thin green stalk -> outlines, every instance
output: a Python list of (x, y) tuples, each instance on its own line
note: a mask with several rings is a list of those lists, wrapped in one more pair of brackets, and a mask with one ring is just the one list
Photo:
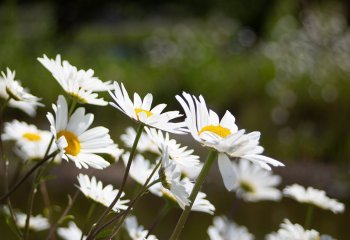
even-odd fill
[(144, 128), (144, 124), (140, 122), (137, 132), (129, 157), (122, 181), (121, 187), (120, 187), (117, 195), (109, 206), (103, 213), (94, 225), (94, 226), (91, 230), (87, 238), (87, 239), (91, 239), (91, 236), (95, 235), (95, 230), (102, 221), (111, 210), (120, 198), (125, 186), (129, 173), (132, 161), (136, 152), (137, 145), (138, 143)]
[(68, 196), (68, 202), (67, 206), (60, 217), (57, 221), (51, 228), (49, 233), (46, 239), (47, 240), (51, 240), (53, 237), (56, 231), (57, 227), (61, 224), (65, 217), (69, 212), (77, 198), (79, 194), (80, 190), (78, 189), (77, 189), (73, 197)]
[(73, 98), (72, 97), (72, 101), (69, 109), (68, 116), (71, 116), (74, 110), (77, 103), (77, 101)]
[(84, 225), (83, 225), (81, 237), (80, 239), (83, 240), (84, 234), (85, 229), (88, 222), (88, 221), (92, 215), (92, 214), (94, 211), (96, 207), (96, 202), (92, 202), (92, 203), (89, 208), (88, 213), (85, 219)]
[(314, 207), (312, 204), (307, 204), (309, 205), (307, 211), (305, 220), (304, 227), (305, 229), (309, 229), (311, 225), (312, 215), (313, 215)]
[(35, 164), (20, 180), (8, 191), (0, 198), (0, 202), (4, 200), (8, 197), (15, 191), (16, 191), (19, 186), (32, 174), (42, 165), (52, 157), (55, 157), (59, 150), (56, 150), (56, 151), (50, 154), (46, 157), (44, 158), (40, 161)]
[[(15, 231), (16, 236), (20, 239), (22, 239), (22, 233), (18, 227), (16, 223), (16, 218), (13, 209), (11, 201), (9, 197), (7, 199), (7, 203), (9, 210), (9, 214), (10, 212), (11, 219), (15, 228), (16, 233)], [(9, 178), (8, 173), (8, 169), (9, 163), (7, 158), (5, 161), (5, 179), (4, 183), (5, 187), (5, 191), (9, 190), (8, 189), (8, 180)]]
[(161, 211), (160, 211), (150, 227), (149, 226), (147, 237), (146, 235), (146, 240), (150, 234), (153, 232), (158, 225), (164, 218), (169, 212), (172, 208), (172, 204), (168, 201), (166, 201), (166, 202)]
[(24, 233), (23, 239), (26, 240), (28, 239), (29, 233), (29, 228), (30, 218), (32, 214), (32, 210), (34, 201), (35, 195), (37, 191), (36, 185), (37, 186), (36, 182), (39, 174), (39, 172), (37, 172), (35, 178), (34, 183), (33, 181), (32, 187), (30, 193), (30, 197), (29, 195), (28, 202), (27, 215), (25, 224)]
[[(109, 238), (109, 239), (113, 239), (118, 233), (121, 228), (123, 223), (125, 219), (128, 215), (130, 211), (132, 208), (145, 193), (147, 193), (147, 189), (153, 185), (161, 181), (158, 179), (149, 184), (150, 185), (145, 184), (146, 187), (142, 188), (142, 189), (132, 202), (131, 202), (126, 210), (123, 215), (118, 225), (116, 225), (115, 229), (114, 229), (112, 234)], [(157, 168), (158, 167), (154, 168), (157, 169)]]
[[(161, 159), (156, 165), (152, 171), (148, 178), (142, 187), (138, 194), (132, 201), (129, 205), (127, 209), (125, 211), (122, 220), (121, 220), (119, 225), (116, 226), (115, 234), (114, 235), (118, 232), (121, 226), (121, 225), (133, 206), (134, 206), (139, 199), (140, 198), (145, 194), (150, 187), (159, 182), (160, 182), (160, 179), (158, 179), (150, 183), (150, 182), (157, 170), (159, 168), (161, 164)], [(91, 239), (94, 237), (101, 231), (106, 227), (112, 223), (115, 219), (114, 220), (109, 222), (108, 225), (106, 224), (96, 230), (94, 234), (92, 235)]]
[(212, 150), (209, 154), (207, 159), (204, 165), (203, 166), (198, 178), (194, 186), (190, 196), (189, 198), (190, 204), (186, 206), (180, 217), (176, 226), (169, 240), (174, 240), (178, 239), (183, 229), (190, 212), (194, 201), (212, 165), (215, 159), (217, 159), (218, 152), (214, 150)]

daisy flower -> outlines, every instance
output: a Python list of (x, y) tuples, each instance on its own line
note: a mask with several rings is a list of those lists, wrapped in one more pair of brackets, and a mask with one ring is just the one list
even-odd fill
[(94, 92), (106, 91), (112, 89), (111, 81), (104, 82), (97, 78), (93, 76), (95, 72), (91, 69), (86, 70), (79, 70), (74, 66), (72, 66), (69, 62), (65, 60), (61, 61), (61, 56), (57, 54), (56, 59), (50, 59), (44, 54), (43, 57), (37, 59), (46, 69), (50, 71), (52, 75), (58, 82), (67, 94), (74, 98), (78, 102), (84, 104), (100, 105), (103, 106), (109, 104), (102, 98), (98, 98), (98, 94)]
[[(139, 153), (150, 152), (152, 153), (159, 154), (159, 151), (157, 146), (150, 136), (144, 132), (142, 132), (137, 146), (137, 150)], [(131, 127), (128, 127), (125, 131), (125, 133), (120, 136), (120, 138), (123, 142), (126, 147), (131, 148), (132, 148), (134, 141), (136, 137), (137, 133), (135, 129)]]
[(39, 102), (40, 98), (38, 98), (29, 93), (28, 90), (24, 89), (21, 85), (19, 81), (15, 80), (15, 72), (11, 72), (11, 70), (7, 68), (7, 75), (2, 71), (2, 78), (0, 75), (0, 97), (6, 100), (10, 99), (8, 103), (9, 107), (17, 108), (23, 111), (30, 116), (35, 116), (37, 107), (40, 106), (45, 106)]
[(125, 228), (128, 233), (128, 234), (132, 240), (157, 240), (157, 239), (154, 235), (150, 235), (146, 238), (148, 231), (144, 229), (144, 227), (140, 225), (138, 225), (137, 220), (135, 216), (130, 216), (126, 218), (124, 224)]
[(165, 145), (168, 150), (169, 159), (175, 163), (180, 169), (182, 173), (186, 173), (189, 169), (198, 167), (200, 163), (199, 156), (191, 154), (194, 152), (192, 149), (188, 149), (186, 146), (182, 146), (173, 139), (170, 140), (169, 133), (165, 133), (165, 136), (162, 131), (154, 129), (145, 128), (146, 131), (155, 144), (158, 146), (158, 152), (160, 155), (161, 150)]
[(311, 204), (323, 209), (332, 211), (334, 213), (340, 213), (344, 212), (345, 208), (344, 204), (339, 202), (335, 199), (332, 199), (327, 196), (326, 195), (325, 191), (320, 190), (310, 187), (309, 186), (306, 190), (303, 186), (297, 184), (293, 184), (293, 185), (285, 187), (283, 191), (284, 195), (293, 199), (294, 199), (299, 202)]
[(123, 84), (120, 85), (116, 82), (114, 82), (114, 94), (110, 90), (109, 92), (115, 102), (110, 102), (111, 105), (119, 110), (128, 116), (135, 121), (140, 122), (150, 127), (159, 129), (165, 131), (178, 134), (184, 134), (185, 130), (183, 122), (179, 122), (175, 123), (170, 121), (174, 119), (178, 118), (182, 116), (179, 111), (175, 111), (163, 112), (163, 111), (167, 104), (159, 104), (152, 108), (153, 96), (149, 92), (142, 101), (141, 97), (136, 93), (134, 93), (134, 101), (131, 100)]
[(190, 202), (188, 198), (190, 195), (186, 190), (185, 185), (184, 183), (180, 181), (181, 173), (176, 167), (177, 166), (173, 163), (174, 162), (169, 160), (169, 156), (167, 148), (165, 147), (163, 152), (162, 155), (161, 166), (158, 173), (163, 187), (162, 191), (163, 195), (167, 195), (171, 198), (175, 199), (178, 204), (183, 208), (188, 205), (190, 204)]
[(320, 237), (319, 233), (315, 230), (305, 230), (301, 225), (297, 224), (292, 224), (287, 218), (283, 221), (285, 222), (280, 225), (280, 229), (276, 232), (270, 234), (266, 236), (266, 240), (318, 240), (321, 238)]
[[(78, 187), (84, 195), (92, 200), (101, 204), (107, 207), (111, 204), (118, 193), (118, 189), (113, 189), (113, 185), (108, 185), (104, 187), (103, 188), (103, 183), (101, 181), (97, 181), (95, 177), (94, 176), (90, 179), (87, 175), (79, 174), (77, 178), (79, 183)], [(126, 205), (129, 201), (130, 200), (122, 199), (126, 193), (122, 193), (120, 198), (113, 208), (113, 211), (118, 212), (121, 210), (125, 210), (127, 209), (127, 205)]]
[[(2, 135), (2, 139), (6, 141), (12, 140), (16, 142), (16, 146), (15, 151), (23, 160), (33, 160), (45, 158), (44, 157), (51, 140), (52, 136), (51, 132), (38, 129), (35, 125), (30, 124), (16, 120), (12, 120), (14, 121), (5, 123), (4, 128), (4, 132)], [(56, 147), (52, 145), (48, 153), (49, 154), (55, 151)], [(61, 157), (57, 156), (55, 158), (55, 162), (59, 162)]]
[(6, 122), (4, 125), (4, 132), (2, 135), (2, 139), (6, 141), (7, 140), (17, 141), (15, 142), (20, 145), (22, 144), (38, 142), (42, 140), (43, 135), (44, 135), (48, 134), (52, 136), (52, 134), (48, 131), (43, 131), (38, 129), (35, 125), (26, 123), (26, 122), (15, 120), (11, 121), (13, 122)]
[(271, 200), (275, 201), (280, 200), (281, 196), (281, 192), (275, 187), (281, 182), (281, 176), (273, 175), (271, 171), (268, 171), (243, 159), (238, 162), (231, 162), (231, 165), (235, 174), (235, 180), (230, 187), (236, 192), (238, 196), (247, 201), (252, 201)]
[[(145, 159), (142, 155), (138, 154), (133, 161), (130, 168), (129, 175), (137, 182), (143, 186), (147, 179), (150, 175), (155, 166), (154, 164), (151, 164), (149, 160)], [(215, 207), (206, 199), (206, 194), (202, 192), (199, 192), (195, 200), (191, 210), (196, 211), (205, 212), (211, 214), (215, 211)], [(163, 196), (168, 199), (174, 202), (179, 204), (179, 205), (183, 210), (186, 205), (183, 204), (183, 201), (177, 201), (177, 199), (171, 191), (163, 186), (160, 182), (150, 187), (149, 190), (151, 193), (159, 197)], [(191, 192), (194, 185), (188, 178), (184, 178), (179, 182), (184, 188), (188, 196)], [(123, 155), (124, 163), (126, 166), (129, 155), (127, 153)], [(151, 182), (159, 178), (156, 174), (151, 180)]]
[[(30, 216), (29, 227), (31, 229), (34, 231), (42, 231), (48, 229), (50, 226), (48, 219), (39, 214), (39, 215), (34, 216)], [(24, 228), (26, 224), (26, 222), (27, 214), (18, 211), (14, 211), (14, 215), (16, 223), (16, 225), (20, 228)], [(6, 207), (4, 207), (3, 210), (5, 214), (10, 215), (10, 210)]]
[(245, 159), (259, 165), (264, 168), (270, 170), (271, 168), (268, 164), (275, 166), (284, 166), (282, 163), (271, 158), (261, 155), (264, 149), (259, 144), (260, 132), (252, 132), (245, 135), (245, 130), (238, 130), (234, 116), (227, 110), (221, 120), (215, 112), (207, 108), (204, 98), (199, 95), (199, 99), (184, 92), (182, 97), (177, 94), (176, 99), (178, 100), (185, 112), (186, 116), (185, 122), (193, 138), (205, 146), (215, 149), (220, 153), (218, 161), (220, 171), (227, 189), (230, 190), (226, 184), (234, 181), (234, 175), (229, 158), (225, 155), (235, 158)]
[(70, 117), (68, 115), (68, 110), (67, 103), (64, 97), (60, 95), (57, 101), (57, 105), (52, 104), (55, 115), (48, 113), (47, 117), (51, 125), (51, 131), (55, 137), (57, 146), (62, 150), (62, 158), (68, 161), (68, 159), (72, 160), (78, 168), (84, 167), (85, 168), (91, 167), (99, 169), (103, 169), (110, 165), (107, 161), (97, 154), (105, 153), (109, 154), (116, 149), (116, 145), (113, 142), (108, 133), (110, 131), (106, 128), (101, 126), (88, 129), (93, 122), (94, 116), (92, 113), (85, 114), (85, 108), (79, 107), (81, 108), (76, 109)]
[[(67, 228), (58, 228), (57, 231), (58, 235), (65, 240), (76, 240), (81, 239), (82, 234), (82, 232), (77, 226), (74, 222), (70, 221)], [(82, 238), (84, 240), (88, 237), (84, 236)]]
[(210, 240), (253, 240), (254, 236), (248, 232), (247, 228), (243, 226), (239, 226), (235, 223), (228, 220), (226, 217), (222, 216), (216, 216), (218, 217), (214, 217), (213, 224), (213, 225), (208, 228), (208, 233)]

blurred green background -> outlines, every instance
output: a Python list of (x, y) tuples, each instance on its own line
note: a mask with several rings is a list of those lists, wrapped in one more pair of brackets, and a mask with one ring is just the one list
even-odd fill
[[(15, 109), (7, 111), (6, 119), (16, 117), (49, 128), (45, 115), (62, 90), (58, 84), (36, 59), (46, 53), (52, 59), (59, 53), (72, 64), (83, 69), (92, 68), (100, 79), (122, 81), (130, 93), (137, 92), (143, 95), (151, 91), (156, 102), (166, 102), (169, 109), (181, 109), (174, 96), (184, 91), (197, 95), (202, 94), (210, 107), (222, 114), (227, 108), (236, 116), (238, 126), (249, 131), (257, 130), (262, 132), (261, 142), (266, 154), (284, 162), (288, 166), (275, 171), (283, 177), (283, 185), (297, 182), (306, 186), (310, 185), (326, 190), (329, 195), (349, 204), (350, 158), (350, 51), (350, 9), (347, 1), (270, 0), (228, 1), (224, 0), (214, 1), (120, 1), (38, 1), (34, 0), (20, 1), (0, 1), (0, 70), (4, 71), (8, 67), (15, 70), (17, 78), (37, 96), (42, 97), (46, 107), (39, 109), (36, 119), (31, 119)], [(275, 230), (285, 216), (302, 224), (305, 210), (293, 201), (285, 200), (272, 204), (268, 202), (249, 204), (235, 199), (233, 193), (226, 193), (215, 165), (204, 189), (217, 208), (217, 214), (228, 214), (240, 224), (244, 225), (260, 239), (268, 232)], [(350, 239), (347, 227), (350, 221), (349, 214), (333, 215), (329, 212), (319, 211), (313, 227), (323, 233), (327, 233), (339, 239)], [(89, 107), (89, 111), (97, 114), (95, 124), (110, 127), (114, 140), (120, 142), (119, 135), (124, 132), (125, 127), (133, 124), (129, 119), (110, 107)], [(49, 183), (54, 187), (59, 183), (60, 188), (53, 192), (55, 204), (62, 205), (66, 199), (67, 191), (73, 192), (76, 169), (68, 176), (60, 174), (73, 166), (65, 164), (54, 171), (60, 175)], [(193, 213), (181, 239), (205, 239), (207, 227), (211, 221), (211, 217), (200, 213)], [(147, 226), (147, 220), (156, 214), (158, 202), (150, 195), (137, 209), (140, 213), (140, 222)], [(162, 239), (166, 239), (180, 212), (174, 210), (155, 232)], [(180, 140), (196, 149), (198, 155), (205, 157), (206, 152), (188, 136)], [(96, 173), (117, 187), (115, 171), (110, 170), (108, 176)], [(14, 205), (20, 207), (26, 206), (20, 199), (14, 199)], [(1, 233), (6, 230), (3, 221), (0, 225)], [(76, 212), (85, 207), (83, 202)], [(106, 100), (111, 98), (105, 93)]]

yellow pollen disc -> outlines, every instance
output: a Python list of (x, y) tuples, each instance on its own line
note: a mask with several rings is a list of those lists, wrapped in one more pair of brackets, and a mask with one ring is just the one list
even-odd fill
[(135, 108), (135, 112), (138, 118), (138, 115), (142, 112), (146, 113), (147, 117), (149, 117), (153, 115), (153, 113), (147, 110), (146, 110), (139, 108)]
[(241, 189), (245, 191), (244, 192), (250, 193), (254, 193), (255, 191), (255, 187), (253, 186), (249, 183), (242, 181), (241, 180), (240, 185)]
[(39, 141), (41, 140), (41, 136), (39, 134), (27, 132), (28, 133), (24, 133), (22, 136), (28, 140), (31, 141)]
[(209, 125), (204, 127), (198, 132), (198, 136), (199, 135), (206, 131), (211, 132), (222, 137), (223, 138), (225, 138), (231, 134), (231, 131), (227, 128), (220, 126), (221, 125), (216, 126), (212, 125)]
[(78, 155), (80, 151), (80, 143), (77, 136), (73, 133), (72, 132), (63, 130), (58, 133), (57, 136), (59, 138), (62, 136), (64, 136), (68, 144), (68, 145), (65, 149), (66, 153), (74, 156)]

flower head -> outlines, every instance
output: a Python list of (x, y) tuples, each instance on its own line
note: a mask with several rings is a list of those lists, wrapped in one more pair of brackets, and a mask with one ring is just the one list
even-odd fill
[[(35, 216), (30, 216), (29, 224), (29, 228), (35, 231), (42, 231), (48, 229), (50, 226), (48, 219), (47, 219), (40, 214)], [(26, 225), (27, 214), (23, 213), (19, 211), (14, 211), (14, 218), (15, 216), (16, 225), (20, 228), (24, 228)], [(6, 215), (10, 215), (10, 210), (6, 207), (4, 207), (3, 210)]]
[(130, 216), (126, 218), (124, 224), (125, 228), (127, 231), (129, 235), (132, 240), (157, 240), (157, 239), (154, 235), (150, 235), (146, 238), (147, 234), (148, 236), (148, 231), (144, 229), (144, 227), (140, 225), (138, 225), (137, 220), (135, 216)]
[(159, 130), (153, 129), (145, 128), (146, 131), (155, 144), (157, 145), (158, 149), (158, 153), (161, 154), (161, 150), (165, 147), (168, 149), (169, 159), (175, 163), (177, 167), (181, 170), (181, 172), (186, 174), (190, 168), (194, 168), (199, 167), (200, 162), (199, 160), (199, 156), (193, 154), (194, 151), (192, 149), (188, 149), (186, 146), (182, 146), (173, 139), (170, 138), (168, 133), (163, 134), (163, 132)]
[(36, 113), (36, 108), (39, 106), (45, 106), (38, 101), (41, 99), (31, 94), (27, 90), (23, 88), (18, 80), (15, 80), (15, 72), (11, 72), (11, 70), (7, 68), (7, 73), (2, 72), (2, 78), (0, 75), (0, 97), (5, 99), (9, 99), (8, 105), (11, 107), (17, 108), (23, 111), (29, 115), (33, 117)]
[(97, 154), (106, 153), (111, 155), (111, 151), (118, 149), (108, 134), (109, 130), (106, 128), (101, 126), (92, 128), (88, 130), (92, 123), (95, 116), (91, 113), (85, 114), (85, 108), (81, 107), (75, 110), (71, 116), (68, 116), (68, 110), (67, 103), (64, 97), (60, 95), (57, 101), (57, 105), (53, 105), (53, 109), (55, 113), (55, 117), (50, 113), (46, 114), (51, 126), (51, 131), (55, 137), (57, 146), (62, 150), (62, 158), (72, 160), (78, 168), (84, 167), (85, 168), (91, 167), (99, 169), (102, 169), (110, 165), (107, 161)]
[(199, 95), (199, 99), (184, 92), (182, 97), (177, 94), (176, 98), (184, 109), (186, 116), (185, 122), (193, 138), (203, 145), (214, 149), (219, 152), (218, 162), (220, 172), (224, 181), (225, 186), (229, 191), (232, 190), (232, 183), (234, 182), (235, 174), (231, 165), (231, 163), (227, 155), (234, 158), (245, 159), (250, 161), (266, 169), (271, 170), (271, 168), (268, 164), (275, 166), (285, 166), (277, 160), (261, 155), (264, 149), (259, 144), (260, 132), (254, 132), (245, 134), (245, 130), (238, 130), (234, 116), (227, 110), (221, 121), (215, 112), (207, 108), (204, 98)]
[[(44, 157), (51, 140), (52, 136), (51, 132), (38, 129), (35, 125), (29, 124), (16, 120), (12, 120), (14, 121), (5, 123), (4, 128), (4, 132), (2, 135), (2, 140), (10, 140), (15, 141), (16, 145), (15, 152), (24, 160), (32, 160), (45, 158)], [(49, 154), (55, 151), (56, 147), (53, 144), (47, 154)], [(56, 155), (55, 160), (56, 162), (60, 161), (60, 157)]]
[(37, 59), (46, 69), (50, 71), (52, 75), (58, 82), (67, 94), (74, 98), (77, 102), (90, 104), (97, 105), (107, 105), (107, 102), (102, 99), (104, 98), (98, 98), (98, 94), (94, 92), (106, 91), (112, 89), (111, 81), (104, 82), (97, 78), (93, 76), (95, 72), (91, 69), (86, 70), (79, 70), (74, 66), (72, 66), (69, 62), (65, 60), (61, 61), (61, 56), (57, 54), (56, 59), (50, 59), (44, 54), (43, 57)]
[(185, 185), (184, 183), (180, 181), (181, 176), (181, 172), (177, 169), (175, 164), (171, 161), (169, 160), (169, 156), (167, 148), (164, 148), (162, 155), (162, 161), (161, 166), (159, 172), (159, 176), (161, 180), (162, 188), (163, 186), (162, 191), (163, 195), (167, 195), (168, 197), (172, 198), (183, 208), (191, 203), (188, 198), (189, 198), (189, 194), (186, 190)]
[(270, 234), (266, 236), (266, 240), (319, 240), (320, 238), (319, 234), (317, 231), (313, 230), (305, 230), (301, 225), (297, 224), (292, 224), (287, 218), (283, 221), (285, 222), (280, 225), (280, 229), (276, 232)]
[(134, 101), (131, 100), (123, 84), (120, 84), (114, 81), (114, 93), (110, 91), (109, 92), (115, 102), (111, 102), (110, 104), (128, 116), (132, 119), (136, 121), (141, 122), (150, 127), (159, 129), (165, 131), (178, 134), (183, 134), (185, 131), (183, 122), (179, 122), (175, 123), (170, 121), (174, 119), (178, 118), (182, 116), (178, 111), (174, 111), (164, 112), (163, 111), (167, 104), (159, 104), (152, 108), (153, 97), (150, 93), (145, 96), (143, 100), (141, 98), (137, 93), (134, 93)]
[(294, 185), (288, 186), (283, 190), (284, 195), (288, 197), (292, 198), (299, 202), (311, 204), (323, 209), (332, 211), (334, 213), (340, 213), (344, 212), (345, 208), (344, 204), (337, 201), (337, 200), (329, 198), (324, 191), (309, 187), (306, 190), (303, 186), (296, 184), (292, 184)]
[(271, 200), (276, 201), (281, 198), (281, 193), (276, 187), (281, 181), (280, 176), (274, 175), (269, 171), (249, 162), (249, 161), (242, 159), (237, 162), (231, 162), (231, 165), (235, 174), (234, 178), (235, 178), (234, 182), (230, 183), (226, 183), (237, 193), (237, 195), (247, 201), (252, 201)]
[(226, 217), (222, 216), (216, 216), (218, 217), (214, 217), (213, 224), (213, 225), (208, 228), (208, 234), (210, 238), (210, 240), (253, 240), (254, 236), (248, 232), (247, 228), (242, 226), (238, 226), (236, 223), (229, 221)]
[(205, 146), (216, 149), (218, 152), (223, 153), (235, 158), (241, 158), (246, 159), (260, 165), (262, 167), (269, 169), (271, 169), (268, 164), (275, 166), (283, 166), (283, 164), (273, 159), (262, 155), (263, 149), (259, 144), (260, 132), (254, 132), (245, 134), (245, 130), (238, 130), (234, 116), (227, 110), (221, 121), (215, 112), (207, 108), (204, 98), (199, 95), (199, 99), (184, 92), (182, 97), (177, 94), (176, 98), (184, 109), (186, 116), (186, 124), (193, 138)]
[[(187, 202), (186, 198), (189, 196), (192, 191), (194, 184), (186, 177), (182, 179), (178, 178), (179, 173), (179, 169), (175, 167), (174, 171), (177, 175), (174, 180), (180, 190), (180, 196), (176, 197), (175, 195), (178, 191), (173, 192), (164, 186), (160, 183), (155, 184), (148, 189), (153, 194), (159, 197), (164, 197), (178, 204), (183, 210), (185, 207)], [(151, 164), (149, 160), (145, 159), (142, 155), (138, 154), (135, 157), (131, 165), (129, 173), (132, 178), (137, 182), (142, 185), (146, 182), (147, 179), (150, 175), (155, 166), (154, 164)], [(215, 211), (215, 207), (206, 199), (206, 194), (202, 192), (199, 192), (192, 206), (192, 211), (196, 211), (205, 212), (211, 214)], [(123, 155), (123, 160), (126, 165), (129, 154), (128, 153)], [(153, 181), (159, 178), (160, 176), (156, 175), (150, 180)], [(170, 180), (167, 180), (171, 183), (174, 183)], [(182, 191), (185, 189), (186, 193)]]
[[(114, 190), (112, 185), (108, 185), (104, 187), (103, 188), (103, 183), (101, 181), (97, 181), (95, 177), (94, 176), (90, 179), (87, 175), (79, 174), (77, 178), (79, 183), (79, 184), (78, 188), (82, 191), (84, 195), (92, 200), (101, 204), (107, 207), (112, 203), (114, 199), (117, 195), (119, 190), (115, 189)], [(126, 205), (129, 201), (130, 200), (122, 199), (126, 193), (122, 193), (120, 198), (114, 206), (112, 211), (119, 212), (119, 210), (125, 210), (127, 209), (127, 205)]]
[[(81, 239), (82, 234), (82, 232), (77, 226), (74, 222), (70, 221), (67, 228), (62, 228), (62, 227), (57, 229), (57, 232), (59, 236), (65, 240), (76, 240)], [(84, 236), (82, 238), (84, 240), (88, 237)]]

